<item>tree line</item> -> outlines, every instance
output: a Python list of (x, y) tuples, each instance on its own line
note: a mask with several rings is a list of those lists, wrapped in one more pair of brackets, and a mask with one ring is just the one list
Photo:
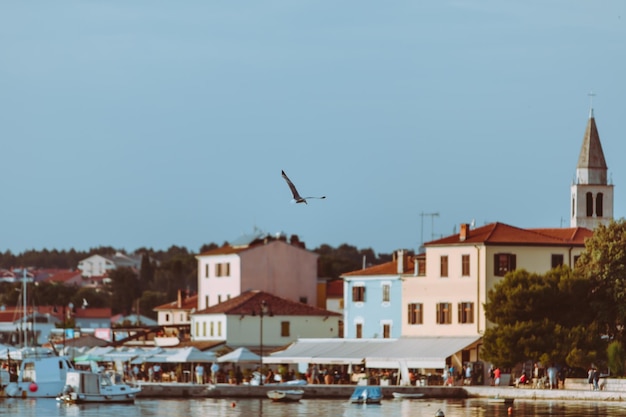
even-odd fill
[[(138, 311), (147, 317), (156, 318), (154, 307), (176, 300), (179, 289), (191, 294), (197, 293), (197, 262), (196, 255), (219, 247), (215, 242), (201, 246), (197, 254), (181, 246), (172, 246), (166, 250), (156, 250), (149, 248), (140, 248), (132, 253), (142, 257), (139, 274), (128, 268), (119, 268), (108, 272), (112, 283), (103, 291), (90, 288), (77, 288), (61, 284), (42, 282), (29, 286), (28, 291), (30, 302), (36, 305), (66, 306), (70, 304), (80, 306), (85, 299), (90, 307), (111, 307), (113, 314), (132, 314)], [(25, 267), (47, 269), (76, 269), (79, 261), (93, 255), (111, 256), (118, 252), (127, 253), (123, 250), (104, 246), (83, 251), (69, 250), (31, 250), (18, 254), (13, 254), (9, 251), (0, 254), (0, 268)], [(325, 244), (311, 251), (318, 254), (318, 276), (330, 280), (339, 278), (341, 274), (360, 269), (364, 266), (375, 265), (392, 260), (393, 254), (376, 254), (372, 248), (360, 249), (345, 243), (336, 248)], [(16, 306), (19, 301), (21, 284), (0, 283), (0, 305)]]

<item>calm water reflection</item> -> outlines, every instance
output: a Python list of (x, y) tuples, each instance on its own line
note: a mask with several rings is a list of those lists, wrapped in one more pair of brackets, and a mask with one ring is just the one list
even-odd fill
[[(207, 417), (214, 416), (237, 417), (291, 417), (306, 416), (317, 417), (334, 416), (353, 417), (382, 416), (405, 417), (433, 417), (438, 409), (442, 409), (447, 417), (484, 417), (509, 416), (508, 405), (475, 399), (469, 400), (385, 400), (381, 405), (371, 406), (353, 405), (341, 400), (303, 400), (299, 403), (285, 404), (259, 399), (236, 400), (220, 399), (159, 400), (153, 399), (140, 399), (133, 405), (59, 405), (53, 400), (31, 400), (5, 399), (0, 401), (0, 416), (49, 417), (115, 417), (128, 416), (157, 417)], [(511, 415), (529, 417), (559, 416), (574, 417), (626, 415), (626, 404), (618, 403), (544, 401), (523, 401), (519, 400), (512, 405)]]

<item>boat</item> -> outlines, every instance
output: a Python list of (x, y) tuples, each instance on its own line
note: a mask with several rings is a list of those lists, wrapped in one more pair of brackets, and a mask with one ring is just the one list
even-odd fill
[(65, 385), (67, 373), (74, 369), (69, 357), (59, 356), (51, 350), (38, 347), (32, 347), (30, 348), (24, 348), (17, 351), (11, 352), (7, 359), (9, 363), (14, 363), (15, 371), (11, 376), (12, 378), (3, 391), (7, 397), (20, 398), (55, 398), (63, 389)]
[(79, 370), (75, 370), (67, 373), (66, 384), (62, 392), (57, 397), (57, 401), (64, 403), (134, 403), (136, 396), (141, 392), (141, 388), (130, 386), (120, 381), (116, 381), (116, 375)]
[(510, 404), (514, 402), (514, 398), (499, 397), (497, 394), (495, 397), (489, 398), (486, 400), (490, 403), (497, 403)]
[[(51, 349), (35, 346), (28, 346), (28, 337), (24, 336), (22, 348), (17, 350), (3, 352), (1, 359), (6, 361), (9, 368), (9, 382), (4, 388), (4, 396), (17, 398), (54, 398), (61, 392), (65, 383), (67, 372), (73, 368), (70, 358), (65, 356), (59, 356), (57, 352)], [(29, 317), (27, 305), (27, 283), (26, 270), (24, 270), (21, 295), (23, 304), (22, 306), (19, 330), (26, 335), (30, 332), (34, 332), (34, 327), (36, 320), (34, 316)]]
[(357, 386), (354, 391), (350, 398), (350, 402), (354, 404), (380, 404), (382, 397), (382, 390), (380, 386)]
[(393, 392), (392, 394), (394, 398), (401, 399), (417, 399), (425, 397), (423, 393), (409, 393)]
[(297, 402), (302, 398), (304, 394), (304, 390), (272, 390), (267, 392), (268, 398), (275, 402)]

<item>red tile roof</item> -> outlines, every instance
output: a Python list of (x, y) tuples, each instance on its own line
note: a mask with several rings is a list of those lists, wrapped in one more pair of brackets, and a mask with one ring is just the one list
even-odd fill
[(567, 245), (578, 246), (583, 246), (586, 239), (592, 236), (593, 232), (585, 228), (546, 228), (524, 229), (512, 226), (502, 223), (496, 222), (484, 226), (469, 230), (465, 240), (460, 239), (460, 233), (448, 236), (440, 239), (425, 243), (425, 246), (458, 245), (483, 243), (485, 245), (526, 245), (559, 246)]
[(197, 308), (197, 304), (198, 296), (196, 295), (198, 294), (183, 298), (181, 301), (181, 305), (182, 306), (178, 307), (178, 301), (174, 301), (155, 307), (152, 311), (163, 310), (189, 310)]
[(75, 318), (112, 318), (112, 312), (110, 308), (76, 308), (74, 314)]
[(313, 306), (288, 300), (259, 290), (252, 290), (244, 293), (239, 296), (197, 312), (194, 314), (216, 314), (239, 315), (255, 315), (259, 313), (261, 302), (265, 301), (269, 309), (268, 314), (283, 316), (342, 316), (340, 314)]
[(44, 282), (53, 282), (64, 283), (78, 278), (82, 279), (82, 275), (81, 271), (69, 270), (61, 270), (54, 273), (46, 278)]
[[(347, 276), (365, 276), (388, 275), (392, 275), (396, 276), (400, 275), (398, 272), (398, 261), (394, 260), (382, 264), (376, 265), (363, 269), (355, 271), (348, 272), (341, 275), (342, 277)], [(403, 273), (412, 273), (414, 269), (414, 262), (413, 257), (408, 256), (404, 254), (404, 262)]]
[(221, 247), (206, 251), (201, 253), (199, 256), (206, 256), (221, 255), (234, 254), (242, 252), (250, 249), (252, 247), (234, 247), (227, 245)]
[(344, 284), (343, 280), (332, 280), (334, 281), (329, 281), (327, 284), (326, 292), (327, 298), (339, 298), (343, 297), (343, 289)]

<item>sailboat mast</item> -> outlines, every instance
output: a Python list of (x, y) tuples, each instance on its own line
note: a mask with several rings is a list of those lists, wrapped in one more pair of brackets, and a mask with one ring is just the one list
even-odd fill
[(27, 347), (28, 342), (27, 333), (26, 334), (27, 328), (27, 296), (26, 291), (27, 287), (26, 282), (26, 269), (27, 268), (23, 267), (22, 291), (23, 312), (22, 321), (22, 327), (23, 347)]

